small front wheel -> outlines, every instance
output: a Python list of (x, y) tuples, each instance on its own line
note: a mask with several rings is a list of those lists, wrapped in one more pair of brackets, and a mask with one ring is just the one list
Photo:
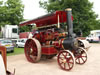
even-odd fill
[(78, 47), (78, 52), (75, 57), (76, 57), (76, 63), (79, 64), (84, 64), (87, 60), (87, 53), (85, 49), (80, 47), (79, 49)]
[(60, 51), (60, 53), (58, 55), (57, 60), (60, 67), (64, 70), (68, 71), (72, 69), (74, 67), (75, 63), (75, 59), (73, 54), (71, 54), (73, 53), (68, 50), (63, 50), (65, 51)]

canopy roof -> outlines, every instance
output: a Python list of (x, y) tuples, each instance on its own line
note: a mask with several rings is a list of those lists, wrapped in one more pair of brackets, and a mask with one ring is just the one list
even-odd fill
[(67, 16), (65, 11), (57, 11), (51, 14), (49, 14), (39, 17), (38, 18), (26, 21), (20, 23), (20, 26), (24, 26), (34, 24), (36, 24), (37, 27), (47, 26), (51, 25), (56, 24), (59, 22), (60, 23), (66, 22), (67, 20)]

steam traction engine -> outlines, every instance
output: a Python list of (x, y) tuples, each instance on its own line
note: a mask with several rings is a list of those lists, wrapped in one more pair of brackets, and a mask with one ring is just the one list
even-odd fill
[[(37, 30), (33, 30), (32, 34), (33, 36), (29, 38), (26, 42), (24, 49), (25, 53), (25, 55), (28, 61), (33, 63), (37, 62), (42, 58), (50, 59), (57, 55), (57, 60), (59, 65), (62, 69), (67, 70), (67, 71), (72, 69), (75, 64), (75, 63), (80, 64), (84, 64), (87, 60), (87, 54), (85, 49), (81, 47), (81, 45), (80, 40), (76, 39), (74, 34), (73, 33), (73, 18), (71, 13), (71, 9), (67, 9), (64, 11), (57, 11), (54, 13), (43, 16), (40, 17), (35, 19), (20, 23), (20, 26), (31, 25), (36, 25)], [(65, 23), (67, 23), (67, 30), (65, 31), (60, 27)]]

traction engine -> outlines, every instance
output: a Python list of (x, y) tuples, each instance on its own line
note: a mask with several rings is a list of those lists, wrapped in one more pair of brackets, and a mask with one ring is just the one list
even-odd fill
[[(84, 64), (87, 60), (87, 54), (85, 48), (82, 47), (80, 42), (79, 39), (75, 38), (75, 36), (73, 32), (73, 20), (72, 13), (70, 8), (69, 8), (64, 11), (58, 11), (54, 12), (54, 13), (39, 17), (38, 18), (23, 22), (20, 23), (20, 26), (31, 25), (36, 25), (36, 29), (32, 31), (32, 37), (31, 37), (26, 41), (24, 49), (25, 53), (25, 55), (28, 61), (34, 63), (38, 62), (41, 58), (51, 59), (55, 56), (57, 56), (57, 61), (59, 65), (63, 70), (67, 70), (68, 71), (72, 69), (74, 67), (75, 63), (80, 64)], [(66, 24), (66, 30), (62, 29), (61, 26), (65, 26), (63, 25)]]

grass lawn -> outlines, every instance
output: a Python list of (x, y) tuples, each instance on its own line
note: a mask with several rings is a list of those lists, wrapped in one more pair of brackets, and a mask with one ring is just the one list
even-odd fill
[(16, 48), (15, 46), (14, 51), (13, 53), (9, 52), (8, 51), (7, 56), (15, 55), (19, 54), (23, 54), (24, 52), (24, 48)]

